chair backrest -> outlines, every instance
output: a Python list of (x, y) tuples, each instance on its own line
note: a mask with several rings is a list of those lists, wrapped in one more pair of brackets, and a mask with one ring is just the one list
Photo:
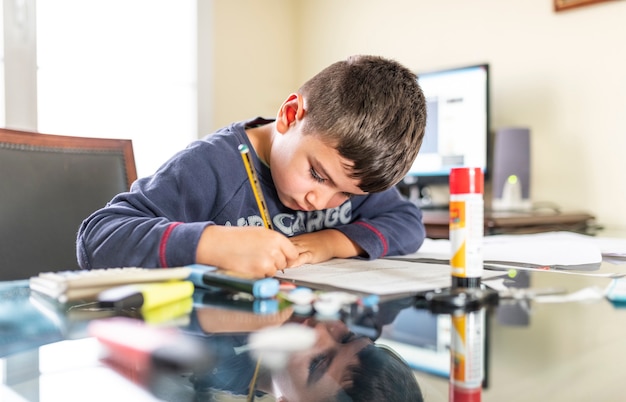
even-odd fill
[(0, 280), (26, 279), (41, 272), (77, 269), (76, 246), (76, 235), (81, 222), (94, 211), (102, 207), (117, 194), (128, 190), (137, 176), (133, 150), (131, 140), (73, 137), (4, 129), (0, 129)]

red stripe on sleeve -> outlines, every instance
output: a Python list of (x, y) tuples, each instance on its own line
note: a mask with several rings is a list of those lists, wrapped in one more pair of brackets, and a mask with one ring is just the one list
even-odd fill
[(166, 251), (166, 247), (171, 233), (173, 229), (177, 226), (181, 224), (181, 222), (177, 222), (169, 225), (165, 231), (162, 237), (159, 247), (159, 258), (160, 264), (162, 268), (167, 268)]
[(379, 231), (373, 226), (365, 222), (361, 221), (358, 221), (353, 223), (358, 224), (367, 228), (376, 234), (380, 240), (383, 246), (383, 252), (381, 256), (381, 257), (385, 256), (388, 252), (388, 244), (386, 239), (383, 234)]

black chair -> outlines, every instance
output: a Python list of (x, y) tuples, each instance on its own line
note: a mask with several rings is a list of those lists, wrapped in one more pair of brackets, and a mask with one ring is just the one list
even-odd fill
[(89, 214), (102, 207), (117, 194), (128, 190), (137, 176), (133, 150), (131, 140), (74, 137), (4, 129), (0, 129), (0, 280), (26, 279), (41, 272), (78, 269), (76, 254), (76, 235), (80, 224)]

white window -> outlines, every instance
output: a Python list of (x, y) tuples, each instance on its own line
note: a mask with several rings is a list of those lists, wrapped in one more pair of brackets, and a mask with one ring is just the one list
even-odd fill
[(176, 151), (182, 149), (197, 136), (196, 30), (196, 0), (41, 0), (37, 3), (37, 85), (38, 131), (46, 133), (95, 137), (132, 138), (139, 177), (151, 174)]

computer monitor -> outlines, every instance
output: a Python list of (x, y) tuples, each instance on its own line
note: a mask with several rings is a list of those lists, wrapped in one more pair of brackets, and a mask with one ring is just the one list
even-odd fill
[(486, 178), (489, 174), (488, 152), (490, 127), (489, 116), (489, 64), (479, 64), (470, 66), (417, 73), (418, 81), (427, 99), (427, 120), (424, 139), (419, 153), (403, 183), (410, 185), (415, 185), (421, 189), (426, 186), (437, 185), (447, 185), (451, 168), (468, 166), (481, 168)]

